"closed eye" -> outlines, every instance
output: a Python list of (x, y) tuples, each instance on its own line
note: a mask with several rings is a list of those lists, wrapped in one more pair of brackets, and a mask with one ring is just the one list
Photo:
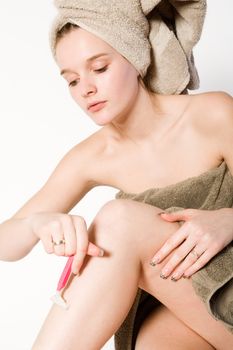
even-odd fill
[(93, 71), (98, 72), (103, 72), (107, 70), (107, 66), (104, 67)]

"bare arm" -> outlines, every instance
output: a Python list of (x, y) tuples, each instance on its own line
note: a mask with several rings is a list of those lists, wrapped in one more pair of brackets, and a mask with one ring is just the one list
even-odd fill
[(29, 253), (39, 240), (33, 231), (32, 218), (35, 213), (68, 213), (84, 196), (95, 184), (92, 178), (91, 173), (93, 167), (92, 146), (86, 139), (74, 147), (63, 157), (54, 170), (43, 187), (32, 197), (10, 218), (0, 224), (0, 260), (12, 261), (20, 259)]

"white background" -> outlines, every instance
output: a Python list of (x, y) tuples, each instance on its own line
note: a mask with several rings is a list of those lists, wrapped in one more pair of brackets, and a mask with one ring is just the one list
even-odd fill
[[(69, 95), (65, 83), (60, 77), (50, 52), (48, 41), (48, 33), (55, 11), (52, 1), (38, 1), (25, 0), (21, 1), (1, 1), (0, 14), (0, 160), (0, 223), (12, 216), (44, 183), (58, 162), (67, 151), (99, 128), (75, 104)], [(1, 280), (0, 299), (0, 349), (9, 350), (29, 350), (51, 305), (50, 297), (54, 293), (60, 273), (64, 266), (63, 258), (46, 254), (40, 242), (27, 257), (17, 262), (0, 262), (0, 276)], [(223, 1), (211, 0), (208, 4), (208, 10), (201, 40), (193, 51), (201, 82), (200, 89), (190, 93), (223, 90), (233, 95), (232, 71), (233, 53), (233, 29), (231, 24), (233, 7), (232, 1), (228, 0)], [(71, 212), (83, 216), (88, 225), (103, 204), (114, 197), (116, 189), (104, 186), (94, 189), (85, 196)], [(104, 350), (114, 349), (112, 339), (105, 345)]]

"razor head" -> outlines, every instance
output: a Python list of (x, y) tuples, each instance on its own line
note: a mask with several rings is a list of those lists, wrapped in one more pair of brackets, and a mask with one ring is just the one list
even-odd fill
[(50, 298), (53, 302), (59, 306), (60, 306), (65, 309), (67, 310), (69, 307), (67, 303), (62, 297), (58, 291), (57, 293)]

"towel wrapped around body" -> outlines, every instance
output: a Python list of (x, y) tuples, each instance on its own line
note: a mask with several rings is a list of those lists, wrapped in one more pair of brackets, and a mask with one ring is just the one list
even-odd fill
[[(116, 199), (130, 199), (150, 204), (160, 208), (167, 212), (172, 212), (186, 208), (190, 208), (208, 210), (214, 210), (222, 208), (233, 208), (233, 176), (230, 172), (224, 160), (219, 167), (210, 170), (198, 176), (192, 177), (178, 183), (161, 188), (150, 188), (138, 194), (119, 191), (115, 196)], [(201, 269), (191, 276), (192, 284), (196, 293), (205, 304), (208, 311), (215, 319), (223, 323), (229, 331), (233, 333), (233, 242), (232, 242), (215, 256)], [(126, 318), (114, 336), (115, 346), (116, 350), (133, 350), (138, 329), (146, 316), (150, 310), (160, 304), (158, 300), (142, 289), (138, 288), (137, 294), (133, 304)]]

